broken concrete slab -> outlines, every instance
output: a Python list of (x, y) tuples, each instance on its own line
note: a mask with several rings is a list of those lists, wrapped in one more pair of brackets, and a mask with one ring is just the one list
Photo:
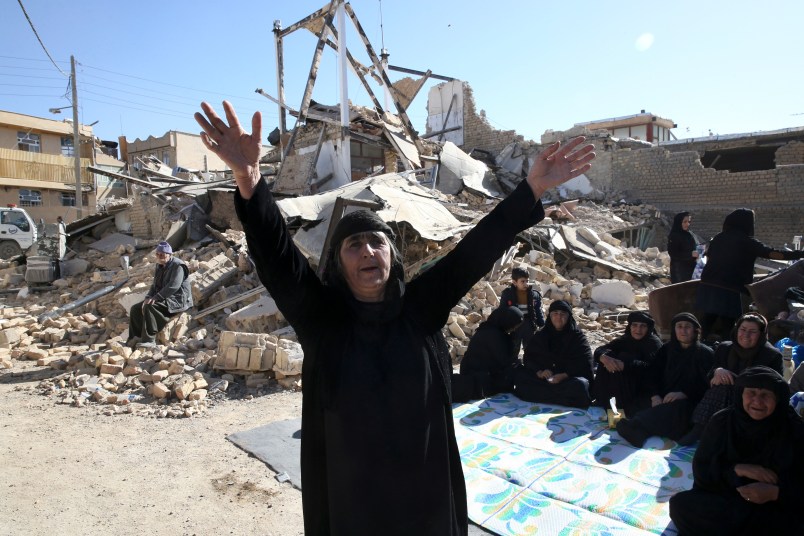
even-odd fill
[(468, 155), (451, 142), (446, 142), (442, 148), (439, 158), (440, 165), (436, 184), (436, 188), (447, 194), (456, 194), (465, 187), (484, 196), (497, 198), (503, 195), (493, 182), (493, 176), (486, 165)]

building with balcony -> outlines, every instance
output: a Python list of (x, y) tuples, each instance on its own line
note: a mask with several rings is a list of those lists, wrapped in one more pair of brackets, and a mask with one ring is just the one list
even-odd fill
[(79, 125), (79, 135), (81, 199), (76, 199), (75, 155), (76, 147), (73, 138), (73, 124), (69, 121), (59, 121), (0, 110), (0, 206), (12, 204), (24, 207), (35, 221), (42, 219), (47, 223), (54, 223), (59, 215), (67, 222), (76, 219), (78, 202), (85, 216), (95, 212), (97, 204), (101, 199), (111, 196), (124, 197), (127, 189), (123, 183), (92, 174), (86, 168), (94, 164), (117, 172), (125, 164), (96, 148), (96, 142), (91, 126)]
[(655, 145), (676, 139), (671, 130), (677, 126), (672, 120), (660, 117), (642, 110), (639, 114), (598, 120), (575, 124), (576, 128), (581, 125), (589, 130), (608, 130), (614, 138), (630, 138), (645, 141)]

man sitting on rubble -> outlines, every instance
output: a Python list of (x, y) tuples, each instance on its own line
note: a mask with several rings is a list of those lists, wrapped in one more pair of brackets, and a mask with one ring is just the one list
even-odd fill
[(185, 263), (173, 255), (172, 247), (168, 242), (162, 241), (156, 246), (156, 260), (157, 264), (153, 283), (143, 301), (132, 306), (130, 312), (129, 336), (126, 345), (147, 348), (155, 348), (155, 339), (160, 330), (165, 326), (173, 315), (186, 310), (193, 306), (192, 296), (189, 279), (189, 269)]

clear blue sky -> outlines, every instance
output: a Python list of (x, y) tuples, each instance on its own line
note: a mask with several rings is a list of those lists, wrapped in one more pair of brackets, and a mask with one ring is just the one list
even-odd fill
[[(537, 142), (545, 129), (564, 130), (579, 122), (638, 113), (642, 109), (676, 121), (678, 138), (777, 129), (804, 125), (804, 1), (678, 0), (671, 2), (574, 2), (447, 0), (354, 0), (351, 4), (377, 51), (382, 45), (380, 9), (385, 43), (392, 64), (459, 78), (471, 84), (478, 105), (496, 128), (513, 129)], [(69, 55), (76, 56), (81, 122), (98, 122), (94, 131), (102, 138), (162, 136), (168, 130), (199, 132), (192, 115), (201, 100), (232, 100), (243, 119), (258, 109), (263, 112), (266, 135), (277, 123), (277, 106), (253, 92), (258, 86), (276, 97), (276, 65), (272, 26), (277, 18), (286, 27), (323, 6), (325, 1), (301, 0), (174, 0), (125, 2), (89, 0), (21, 0), (45, 45), (62, 70), (69, 73)], [(24, 17), (17, 0), (0, 0), (0, 109), (51, 118), (68, 117), (48, 114), (48, 108), (71, 105), (65, 97), (67, 80), (48, 59)], [(316, 38), (305, 29), (285, 38), (286, 92), (289, 104), (298, 109), (311, 61)], [(337, 104), (336, 54), (326, 49), (313, 98), (327, 104)], [(415, 127), (423, 133), (426, 119), (426, 88), (408, 110)], [(348, 46), (358, 60), (368, 65), (368, 57), (353, 31), (348, 31)], [(359, 105), (369, 102), (356, 78), (350, 77), (350, 98)], [(391, 72), (392, 81), (404, 75)]]

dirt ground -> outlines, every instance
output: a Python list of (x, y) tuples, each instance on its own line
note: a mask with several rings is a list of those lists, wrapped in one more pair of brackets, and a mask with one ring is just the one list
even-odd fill
[(13, 368), (0, 374), (0, 535), (52, 534), (67, 535), (87, 534), (244, 535), (303, 535), (301, 493), (288, 483), (279, 483), (266, 465), (226, 440), (227, 435), (277, 421), (301, 416), (301, 393), (281, 392), (245, 400), (227, 400), (216, 404), (202, 416), (178, 419), (145, 417), (129, 414), (103, 415), (104, 406), (75, 407), (59, 404), (56, 397), (40, 395), (36, 387), (40, 380), (59, 373), (15, 360)]

